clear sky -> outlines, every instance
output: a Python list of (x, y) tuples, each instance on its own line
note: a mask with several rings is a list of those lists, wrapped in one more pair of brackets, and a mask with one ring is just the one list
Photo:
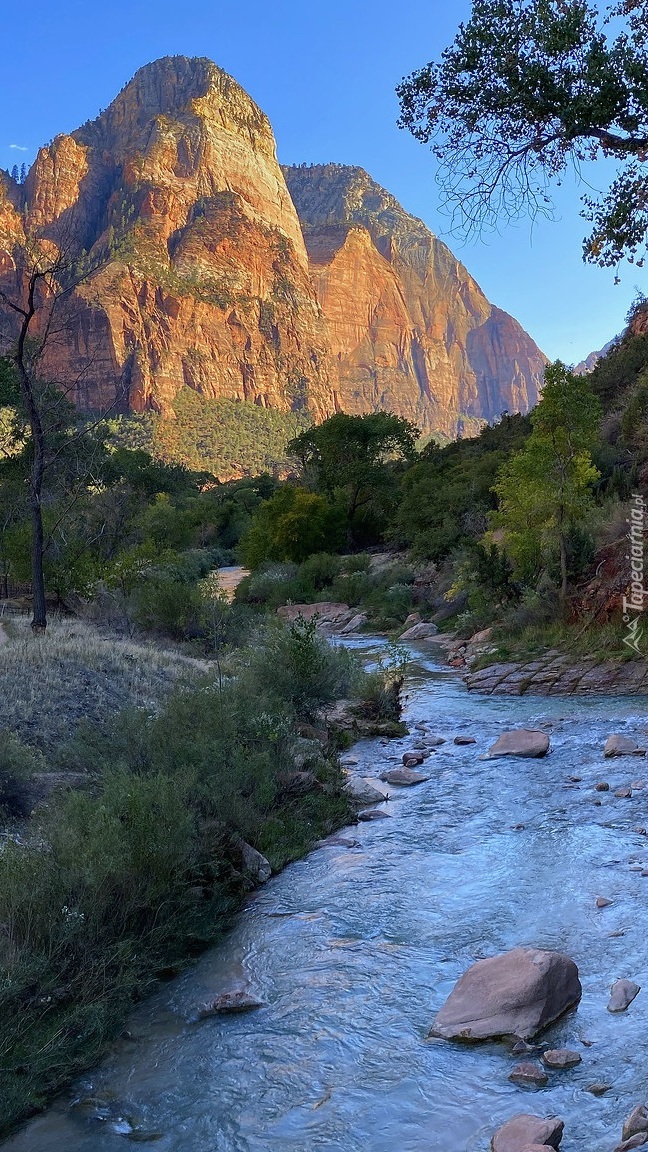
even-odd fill
[(271, 118), (282, 163), (336, 162), (360, 165), (450, 245), (495, 304), (514, 314), (551, 359), (576, 362), (620, 331), (637, 288), (647, 290), (646, 272), (629, 267), (616, 287), (613, 272), (582, 265), (581, 243), (588, 226), (579, 217), (579, 196), (587, 189), (561, 188), (556, 221), (510, 227), (503, 224), (500, 233), (465, 244), (447, 235), (448, 221), (441, 213), (430, 151), (396, 126), (398, 103), (393, 89), (401, 77), (439, 55), (471, 8), (467, 0), (330, 0), (324, 5), (308, 0), (125, 0), (32, 0), (27, 9), (6, 3), (0, 4), (0, 41), (3, 45), (2, 96), (0, 103), (0, 166), (33, 162), (38, 147), (59, 133), (73, 129), (105, 107), (138, 68), (162, 54), (207, 55), (236, 78)]

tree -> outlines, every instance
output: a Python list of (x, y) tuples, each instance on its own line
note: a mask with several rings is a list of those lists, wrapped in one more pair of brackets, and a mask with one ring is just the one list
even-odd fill
[[(16, 434), (26, 466), (31, 529), (31, 574), (33, 609), (32, 630), (39, 633), (46, 629), (47, 618), (44, 565), (45, 540), (43, 506), (45, 476), (61, 464), (71, 464), (80, 482), (76, 493), (70, 493), (73, 502), (85, 484), (91, 471), (91, 463), (78, 452), (79, 445), (91, 446), (91, 458), (100, 444), (91, 441), (91, 434), (102, 421), (86, 422), (76, 420), (74, 407), (68, 398), (79, 384), (79, 379), (64, 383), (55, 383), (42, 377), (41, 366), (46, 348), (66, 326), (64, 303), (88, 272), (77, 273), (77, 262), (67, 255), (63, 244), (58, 248), (48, 241), (35, 241), (20, 254), (11, 287), (0, 287), (0, 301), (6, 314), (17, 317), (17, 325), (0, 334), (11, 373), (4, 372), (4, 387), (14, 388), (13, 407), (17, 414)], [(10, 395), (0, 402), (12, 404)], [(11, 274), (4, 281), (11, 283)]]
[(297, 459), (307, 486), (322, 494), (339, 507), (347, 522), (348, 545), (353, 545), (356, 536), (364, 531), (374, 532), (385, 525), (385, 520), (396, 494), (397, 486), (393, 464), (413, 458), (419, 431), (414, 425), (391, 413), (378, 412), (360, 416), (338, 413), (321, 424), (302, 433), (288, 445), (288, 449)]
[(473, 0), (471, 17), (437, 63), (430, 63), (402, 81), (397, 90), (401, 106), (400, 126), (408, 128), (419, 141), (430, 143), (440, 165), (439, 180), (447, 203), (458, 209), (469, 229), (495, 225), (501, 216), (517, 220), (524, 212), (551, 214), (550, 183), (560, 180), (570, 165), (578, 172), (583, 162), (608, 157), (618, 162), (616, 176), (598, 202), (584, 196), (584, 216), (593, 226), (584, 244), (584, 258), (602, 266), (616, 265), (624, 256), (642, 265), (648, 225), (648, 0), (616, 0), (603, 6), (583, 0)]
[(570, 535), (582, 522), (591, 505), (593, 484), (600, 475), (592, 463), (591, 452), (597, 441), (601, 412), (598, 400), (592, 393), (586, 376), (576, 376), (557, 361), (546, 370), (542, 399), (531, 414), (532, 432), (523, 449), (512, 456), (502, 469), (495, 487), (499, 500), (499, 512), (495, 520), (504, 530), (506, 547), (513, 559), (518, 573), (528, 578), (532, 571), (540, 567), (548, 568), (557, 550), (559, 556), (561, 601), (566, 598), (568, 585), (568, 544)]

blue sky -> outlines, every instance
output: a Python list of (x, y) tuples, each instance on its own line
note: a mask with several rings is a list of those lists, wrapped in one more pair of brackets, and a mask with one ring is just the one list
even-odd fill
[(110, 0), (94, 5), (79, 0), (31, 0), (28, 22), (19, 6), (0, 6), (0, 41), (3, 45), (3, 97), (0, 103), (0, 166), (32, 162), (39, 145), (95, 116), (141, 65), (166, 54), (205, 55), (235, 76), (271, 118), (282, 163), (333, 161), (360, 165), (443, 238), (473, 274), (491, 300), (514, 315), (550, 357), (574, 363), (618, 333), (637, 288), (647, 290), (646, 273), (629, 267), (616, 287), (613, 272), (582, 265), (581, 244), (587, 225), (578, 217), (580, 189), (569, 184), (560, 191), (555, 222), (526, 223), (464, 244), (447, 235), (448, 221), (441, 213), (430, 152), (396, 127), (398, 105), (394, 89), (401, 77), (435, 57), (452, 39), (459, 21), (468, 17), (470, 5), (464, 0), (449, 5), (438, 0), (328, 0), (326, 6), (292, 0), (248, 0), (243, 4), (210, 0)]

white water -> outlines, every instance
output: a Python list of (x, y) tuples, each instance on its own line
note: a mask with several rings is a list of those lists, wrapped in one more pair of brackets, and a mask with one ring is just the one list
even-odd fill
[[(620, 1138), (622, 1120), (648, 1093), (645, 1041), (648, 1000), (648, 879), (631, 869), (631, 859), (648, 862), (648, 838), (632, 830), (648, 823), (648, 788), (627, 801), (614, 798), (614, 788), (648, 772), (642, 759), (603, 760), (602, 745), (611, 731), (647, 738), (647, 699), (486, 698), (468, 695), (459, 677), (419, 652), (406, 699), (406, 717), (449, 739), (425, 765), (431, 781), (408, 790), (392, 788), (387, 819), (346, 830), (361, 846), (319, 849), (275, 878), (248, 903), (225, 942), (136, 1011), (129, 1026), (133, 1035), (69, 1094), (3, 1146), (6, 1152), (124, 1152), (129, 1145), (124, 1117), (161, 1137), (153, 1146), (161, 1152), (335, 1152), (486, 1152), (493, 1130), (518, 1111), (560, 1115), (566, 1122), (563, 1152), (610, 1152)], [(567, 951), (579, 964), (584, 990), (581, 1006), (542, 1037), (549, 1047), (565, 1045), (581, 1050), (584, 1062), (572, 1071), (551, 1073), (549, 1087), (538, 1091), (514, 1086), (507, 1079), (514, 1060), (505, 1045), (462, 1047), (425, 1039), (432, 1020), (457, 978), (473, 960), (523, 943)], [(553, 749), (544, 760), (483, 760), (479, 758), (503, 728), (548, 725)], [(234, 984), (249, 987), (267, 1006), (246, 1015), (188, 1023), (198, 1004)], [(417, 738), (413, 735), (399, 742), (363, 741), (348, 754), (361, 760), (358, 773), (374, 777)], [(617, 977), (635, 978), (645, 989), (626, 1013), (615, 1017), (606, 1011), (609, 986)], [(103, 1120), (69, 1104), (82, 1095), (103, 1096)], [(602, 1099), (584, 1090), (598, 1080), (614, 1086)], [(451, 738), (460, 732), (477, 736), (477, 745), (455, 747)], [(608, 779), (613, 791), (596, 794), (593, 784)], [(603, 911), (594, 906), (598, 894), (615, 901)]]

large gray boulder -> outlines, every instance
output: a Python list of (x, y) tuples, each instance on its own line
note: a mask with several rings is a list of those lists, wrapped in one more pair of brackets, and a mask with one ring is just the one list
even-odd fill
[(544, 732), (537, 730), (518, 729), (502, 733), (496, 742), (491, 746), (486, 755), (487, 759), (510, 756), (533, 758), (543, 757), (548, 751), (550, 743), (548, 735)]
[(576, 965), (566, 954), (525, 947), (519, 947), (498, 956), (476, 962), (460, 978), (433, 1022), (429, 1036), (469, 1042), (515, 1036), (527, 1040), (534, 1037), (581, 1000), (582, 990)]
[(402, 641), (413, 641), (426, 640), (430, 639), (438, 634), (438, 627), (432, 623), (421, 622), (415, 624), (402, 633), (399, 638)]
[(243, 866), (243, 870), (248, 879), (255, 885), (260, 885), (265, 883), (269, 879), (272, 874), (272, 867), (269, 861), (259, 852), (247, 843), (241, 842), (241, 851)]
[(354, 778), (348, 781), (344, 787), (344, 790), (354, 803), (362, 805), (382, 803), (387, 799), (386, 795), (369, 782), (363, 779)]
[(520, 1114), (515, 1116), (504, 1125), (496, 1132), (491, 1141), (492, 1152), (521, 1152), (530, 1146), (547, 1147), (554, 1150), (559, 1148), (564, 1129), (564, 1122), (556, 1117), (543, 1118), (527, 1114)]

